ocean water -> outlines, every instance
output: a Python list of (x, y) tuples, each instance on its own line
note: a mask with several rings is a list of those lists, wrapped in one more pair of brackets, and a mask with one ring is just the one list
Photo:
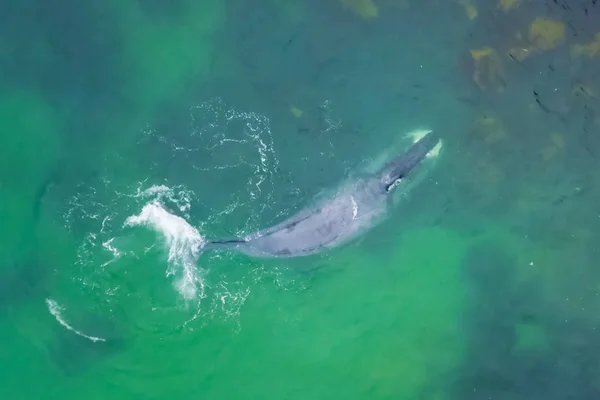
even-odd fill
[[(600, 394), (598, 329), (600, 305), (597, 239), (600, 217), (597, 208), (600, 147), (598, 22), (600, 10), (593, 1), (480, 1), (346, 0), (285, 2), (116, 0), (86, 3), (64, 0), (53, 4), (29, 0), (0, 3), (0, 339), (0, 397), (8, 399), (462, 399), (596, 399)], [(260, 259), (226, 251), (204, 251), (206, 241), (244, 236), (277, 223), (334, 190), (340, 182), (376, 168), (410, 144), (413, 132), (432, 129), (441, 135), (444, 145), (394, 197), (394, 205), (383, 222), (342, 247), (304, 258)]]

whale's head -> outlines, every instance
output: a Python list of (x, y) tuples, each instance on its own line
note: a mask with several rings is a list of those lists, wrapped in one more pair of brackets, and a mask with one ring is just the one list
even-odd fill
[(420, 131), (412, 134), (414, 142), (406, 151), (389, 162), (383, 167), (379, 174), (381, 184), (387, 193), (391, 192), (415, 169), (428, 157), (437, 155), (441, 147), (441, 139), (438, 135), (431, 131)]

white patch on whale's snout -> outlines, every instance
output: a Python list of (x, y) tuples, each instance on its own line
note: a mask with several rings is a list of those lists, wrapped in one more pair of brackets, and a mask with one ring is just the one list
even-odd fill
[(441, 151), (443, 144), (442, 140), (440, 139), (436, 145), (427, 153), (426, 157), (429, 158), (434, 158), (438, 157)]
[[(429, 129), (418, 129), (420, 130), (415, 130), (408, 133), (407, 136), (412, 139), (413, 144), (417, 142), (431, 132), (433, 131)], [(426, 158), (435, 158), (439, 156), (442, 146), (442, 140), (440, 139), (436, 145), (427, 153)]]
[(431, 132), (433, 131), (429, 129), (421, 129), (419, 130), (415, 130), (408, 133), (407, 136), (411, 138), (413, 142), (413, 144), (417, 142)]

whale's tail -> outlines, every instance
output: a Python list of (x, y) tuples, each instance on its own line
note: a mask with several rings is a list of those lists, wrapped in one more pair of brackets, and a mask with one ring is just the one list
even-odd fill
[(234, 239), (232, 240), (213, 240), (206, 242), (202, 250), (204, 251), (217, 250), (237, 250), (241, 247), (246, 245), (248, 241), (241, 239)]
[(379, 173), (382, 185), (384, 185), (386, 191), (389, 192), (395, 188), (397, 184), (425, 159), (430, 152), (440, 143), (440, 137), (430, 131), (416, 141), (408, 150), (385, 165)]

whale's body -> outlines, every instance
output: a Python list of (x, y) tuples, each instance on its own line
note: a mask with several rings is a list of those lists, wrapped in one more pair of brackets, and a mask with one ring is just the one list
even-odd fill
[(310, 207), (274, 226), (244, 238), (233, 240), (209, 242), (209, 246), (231, 248), (251, 256), (266, 257), (293, 257), (309, 255), (345, 243), (379, 222), (389, 208), (391, 194), (397, 185), (424, 160), (427, 155), (440, 141), (437, 136), (430, 132), (414, 143), (407, 151), (384, 166), (379, 172), (344, 182), (332, 197), (320, 199)]

